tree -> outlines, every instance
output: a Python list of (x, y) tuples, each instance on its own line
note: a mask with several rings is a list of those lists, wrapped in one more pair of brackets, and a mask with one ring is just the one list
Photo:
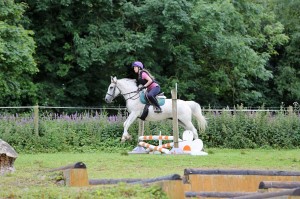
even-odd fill
[(284, 25), (284, 33), (289, 36), (290, 39), (287, 45), (278, 48), (278, 51), (280, 51), (280, 55), (273, 58), (272, 66), (276, 75), (274, 81), (274, 94), (279, 102), (283, 102), (287, 105), (293, 105), (294, 102), (299, 102), (300, 100), (300, 49), (299, 50), (300, 42), (300, 28), (299, 19), (300, 15), (299, 11), (300, 7), (300, 2), (295, 0), (281, 1), (278, 0), (274, 1), (269, 1), (270, 10), (271, 8), (276, 14), (277, 19)]
[(21, 3), (16, 3), (12, 0), (7, 0), (5, 1), (0, 1), (0, 66), (1, 70), (0, 77), (0, 105), (5, 106), (32, 105), (36, 99), (37, 91), (36, 87), (32, 82), (32, 75), (36, 73), (38, 70), (33, 56), (35, 48), (35, 43), (32, 37), (34, 32), (24, 29), (21, 24), (25, 7), (25, 4)]
[(134, 60), (141, 60), (161, 82), (167, 82), (170, 78), (166, 78), (163, 74), (171, 71), (171, 79), (173, 69), (165, 66), (175, 67), (172, 60), (177, 55), (173, 53), (182, 38), (177, 41), (182, 32), (186, 32), (185, 27), (188, 8), (192, 5), (185, 1), (168, 1), (150, 0), (133, 2), (129, 1), (101, 1), (97, 0), (67, 1), (61, 0), (53, 1), (43, 0), (39, 1), (27, 0), (29, 8), (26, 14), (31, 22), (27, 28), (35, 30), (35, 39), (38, 45), (37, 54), (40, 72), (34, 79), (39, 88), (39, 103), (43, 105), (99, 105), (103, 100), (111, 75), (122, 77), (126, 76), (127, 69)]
[(269, 101), (263, 86), (273, 77), (272, 71), (267, 68), (269, 59), (272, 54), (276, 53), (275, 47), (283, 44), (287, 41), (288, 37), (282, 33), (283, 29), (283, 25), (275, 21), (273, 12), (268, 12), (261, 4), (247, 1), (207, 1), (199, 0), (197, 4), (194, 8), (192, 17), (194, 22), (194, 33), (191, 42), (192, 49), (196, 52), (195, 61), (202, 68), (194, 75), (195, 85), (200, 85), (194, 89), (197, 93), (201, 93), (210, 100), (206, 102), (215, 105), (234, 105), (238, 103), (245, 103), (247, 106), (260, 105)]
[(176, 81), (179, 85), (179, 97), (183, 99), (194, 100), (203, 104), (222, 105), (234, 105), (238, 103), (243, 103), (248, 106), (271, 105), (275, 91), (269, 88), (271, 84), (275, 85), (273, 79), (276, 74), (270, 62), (270, 58), (278, 54), (277, 50), (289, 39), (283, 32), (283, 25), (276, 20), (274, 13), (265, 6), (265, 2), (242, 0), (238, 1), (230, 0), (153, 0), (131, 1), (124, 0), (114, 1), (90, 0), (75, 1), (57, 0), (53, 1), (45, 0), (25, 0), (29, 7), (26, 14), (30, 22), (26, 28), (35, 30), (35, 39), (37, 43), (37, 59), (40, 71), (34, 78), (39, 90), (39, 103), (43, 105), (67, 106), (72, 105), (85, 105), (89, 106), (102, 105), (104, 97), (111, 75), (116, 75), (120, 78), (127, 76), (132, 61), (139, 60), (157, 77), (167, 95)]

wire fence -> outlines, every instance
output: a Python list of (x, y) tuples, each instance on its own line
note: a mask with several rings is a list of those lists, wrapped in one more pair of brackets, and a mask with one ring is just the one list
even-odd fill
[[(110, 117), (111, 116), (121, 115), (123, 117), (128, 118), (129, 113), (126, 107), (121, 106), (99, 107), (70, 107), (48, 106), (40, 106), (36, 105), (36, 106), (0, 107), (0, 120), (7, 119), (7, 115), (13, 115), (19, 118), (24, 117), (23, 113), (30, 117), (33, 121), (34, 131), (37, 136), (39, 136), (39, 122), (42, 118), (51, 116), (55, 118), (60, 118), (61, 115), (65, 116), (80, 113), (86, 114), (93, 117), (99, 115), (104, 114)], [(257, 112), (264, 112), (268, 113), (273, 116), (279, 113), (290, 115), (291, 113), (295, 113), (300, 116), (299, 106), (293, 107), (292, 106), (286, 107), (271, 108), (255, 109), (249, 109), (245, 107), (239, 106), (241, 107), (237, 107), (231, 108), (227, 107), (222, 109), (213, 109), (209, 107), (202, 107), (203, 114), (210, 114), (217, 115), (221, 114), (225, 112), (230, 112), (230, 114), (234, 115), (238, 112), (246, 112), (246, 114), (254, 114)]]
[[(5, 113), (12, 114), (16, 114), (29, 113), (38, 114), (35, 112), (39, 112), (39, 115), (50, 113), (63, 114), (67, 115), (77, 113), (88, 113), (89, 115), (102, 114), (109, 116), (121, 115), (128, 118), (129, 112), (125, 106), (119, 106), (97, 107), (73, 106), (41, 106), (35, 105), (37, 106), (14, 106), (0, 107), (0, 115), (3, 115)], [(209, 106), (205, 107), (204, 105), (202, 108), (202, 112), (205, 114), (213, 113), (218, 114), (226, 112), (230, 112), (232, 114), (239, 112), (245, 112), (251, 114), (251, 113), (262, 112), (271, 113), (269, 114), (275, 115), (279, 113), (285, 114), (294, 113), (300, 116), (300, 107), (298, 104), (297, 106), (279, 107), (265, 107), (251, 108), (240, 106), (232, 107), (216, 108), (212, 108)]]
[(125, 115), (129, 114), (127, 112), (127, 108), (125, 107), (120, 106), (106, 107), (83, 107), (61, 106), (41, 106), (35, 105), (37, 106), (16, 106), (0, 107), (0, 113), (2, 111), (1, 110), (10, 113), (19, 113), (30, 112), (34, 110), (35, 109), (37, 109), (42, 112), (45, 111), (47, 112), (60, 113), (70, 114), (78, 112), (89, 112), (106, 113), (109, 115), (120, 113)]
[(19, 106), (13, 107), (15, 106), (4, 107), (0, 107), (0, 109), (32, 109), (37, 106), (37, 107), (41, 109), (76, 109), (93, 110), (125, 110), (128, 108), (120, 106), (108, 107), (70, 107), (50, 106), (40, 106), (36, 105), (36, 106)]
[[(91, 110), (103, 112), (104, 111), (127, 111), (127, 110), (126, 106), (120, 106), (100, 107), (87, 107), (73, 106), (75, 107), (69, 106), (41, 106), (35, 105), (37, 106), (14, 106), (0, 107), (0, 109), (6, 110), (27, 109), (32, 109), (37, 108), (41, 110), (56, 110), (54, 109), (61, 110), (73, 110), (77, 111), (81, 110)], [(300, 111), (300, 108), (291, 106), (285, 107), (262, 107), (264, 108), (256, 107), (251, 108), (245, 107), (237, 107), (239, 108), (233, 107), (215, 108), (207, 107), (203, 106), (202, 109), (203, 112), (221, 112), (225, 111), (232, 112), (268, 112), (291, 111), (289, 110), (296, 111)]]

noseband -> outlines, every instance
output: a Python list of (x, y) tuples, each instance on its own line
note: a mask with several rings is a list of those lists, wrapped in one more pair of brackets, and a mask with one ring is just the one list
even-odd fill
[[(134, 100), (139, 98), (139, 96), (136, 96), (139, 94), (139, 90), (134, 91), (126, 93), (122, 93), (118, 86), (117, 87), (117, 82), (111, 82), (115, 84), (113, 92), (113, 94), (111, 94), (107, 92), (107, 95), (111, 96), (113, 98), (112, 100), (116, 98), (118, 95), (116, 97), (115, 94), (116, 88), (119, 90), (120, 94), (124, 96), (125, 100), (126, 101), (130, 99), (133, 99)], [(132, 93), (136, 93), (136, 94), (126, 99), (125, 96), (125, 95), (130, 94)], [(135, 97), (137, 98), (134, 98)]]
[(120, 92), (121, 93), (120, 89), (116, 86), (118, 85), (117, 84), (116, 82), (111, 82), (115, 84), (114, 91), (113, 89), (113, 94), (111, 94), (107, 92), (106, 94), (112, 97), (113, 97), (113, 99), (117, 97), (118, 96), (114, 96), (115, 94), (116, 87), (117, 88), (118, 88), (118, 89)]

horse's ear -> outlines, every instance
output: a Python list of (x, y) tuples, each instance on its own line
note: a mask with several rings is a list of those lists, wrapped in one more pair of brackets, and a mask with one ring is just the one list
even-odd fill
[(116, 83), (117, 81), (117, 77), (115, 76), (113, 77), (111, 77), (111, 81), (112, 83)]
[(115, 77), (112, 77), (111, 75), (111, 81), (112, 83), (116, 83), (117, 81), (116, 75)]

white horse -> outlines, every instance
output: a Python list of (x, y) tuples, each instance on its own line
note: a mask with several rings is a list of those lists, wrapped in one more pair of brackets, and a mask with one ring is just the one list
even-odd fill
[[(122, 142), (131, 138), (128, 132), (128, 129), (133, 122), (139, 117), (141, 116), (145, 105), (140, 102), (138, 89), (135, 79), (130, 79), (126, 78), (118, 80), (116, 77), (111, 77), (111, 84), (109, 85), (105, 100), (107, 103), (111, 103), (118, 95), (122, 95), (126, 101), (126, 105), (127, 109), (130, 114), (124, 123), (124, 129), (122, 137)], [(196, 118), (201, 131), (205, 131), (207, 123), (206, 118), (202, 114), (201, 108), (199, 104), (193, 101), (189, 101), (177, 100), (177, 105), (178, 121), (185, 129), (193, 132), (194, 139), (198, 139), (198, 134), (196, 129), (192, 123), (192, 115)], [(172, 99), (166, 99), (165, 103), (162, 107), (162, 113), (155, 113), (151, 105), (149, 108), (149, 112), (145, 120), (146, 121), (157, 121), (167, 119), (172, 119)]]

